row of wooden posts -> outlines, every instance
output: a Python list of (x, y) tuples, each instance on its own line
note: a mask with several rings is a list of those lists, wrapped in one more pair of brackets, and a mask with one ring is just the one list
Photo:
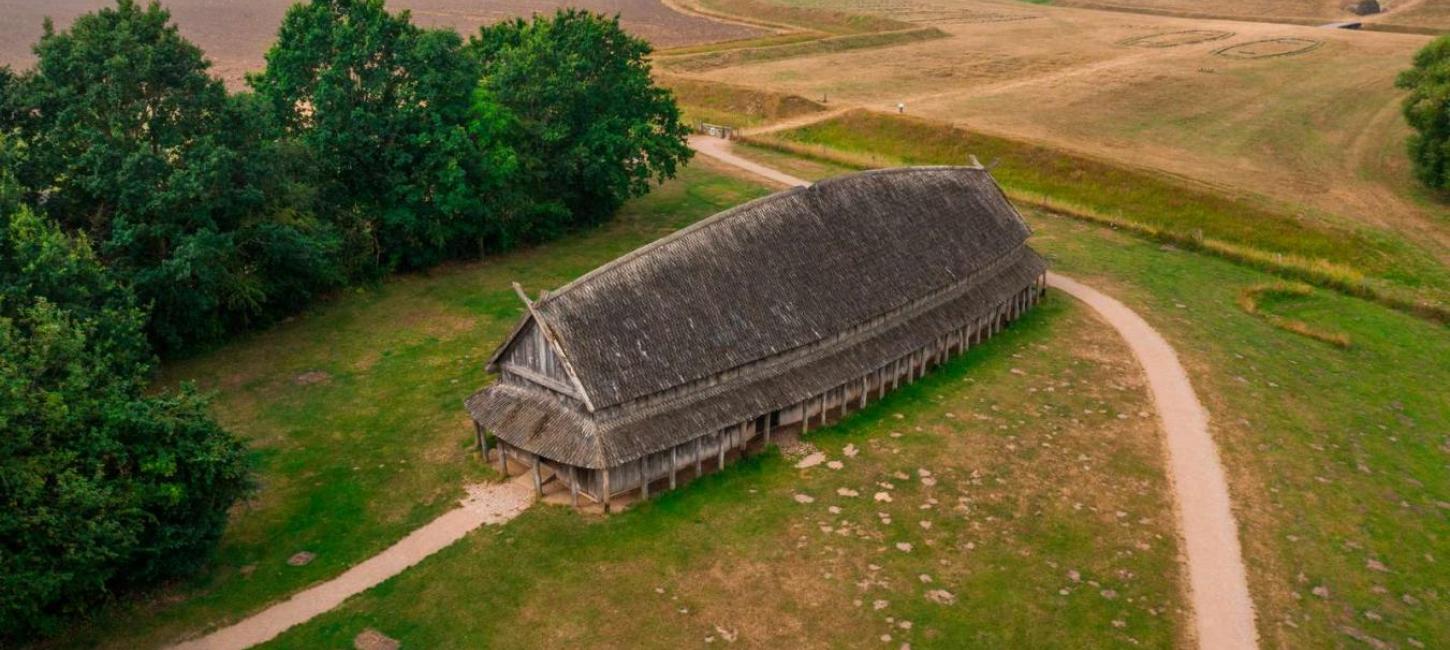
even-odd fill
[[(940, 336), (931, 343), (880, 367), (862, 377), (801, 401), (798, 405), (755, 417), (670, 448), (667, 477), (670, 489), (676, 489), (681, 447), (689, 446), (696, 477), (703, 474), (702, 442), (713, 436), (716, 470), (723, 470), (727, 451), (736, 447), (744, 456), (758, 422), (764, 446), (769, 446), (773, 429), (781, 425), (782, 414), (799, 409), (802, 436), (808, 432), (814, 418), (818, 427), (827, 425), (829, 399), (839, 396), (839, 419), (847, 415), (851, 391), (859, 380), (858, 410), (866, 408), (874, 383), (877, 400), (900, 387), (903, 377), (909, 385), (924, 376), (930, 367), (937, 366), (991, 337), (1037, 303), (1045, 291), (1045, 277), (1039, 277), (1034, 283), (1002, 304), (990, 314)], [(495, 436), (500, 472), (507, 476), (510, 448), (520, 462), (529, 462), (536, 494), (542, 495), (544, 485), (551, 480), (563, 480), (556, 466), (551, 477), (543, 478), (541, 466), (548, 461), (529, 452), (515, 448)], [(594, 471), (566, 464), (572, 506), (578, 507), (581, 493), (594, 502), (602, 504), (607, 513), (614, 493), (610, 486), (610, 468), (601, 469), (600, 497), (580, 488), (580, 472)], [(666, 478), (665, 473), (651, 474), (648, 467), (652, 454), (631, 462), (640, 475), (638, 486), (642, 500), (649, 499), (651, 482)], [(475, 422), (478, 447), (484, 458), (488, 457), (489, 437), (482, 426)], [(818, 405), (815, 417), (811, 413), (811, 405)], [(627, 465), (614, 468), (617, 472)]]

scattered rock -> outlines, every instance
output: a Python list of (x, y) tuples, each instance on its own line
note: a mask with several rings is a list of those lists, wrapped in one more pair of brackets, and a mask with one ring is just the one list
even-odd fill
[(719, 634), (720, 638), (724, 639), (728, 643), (734, 643), (738, 637), (738, 630), (728, 630), (719, 625), (714, 626), (715, 631)]
[(353, 645), (356, 650), (398, 650), (401, 646), (400, 642), (383, 634), (377, 630), (370, 628), (365, 629), (354, 638)]
[(814, 497), (804, 494), (796, 493), (793, 498), (796, 502), (802, 504), (809, 504), (815, 501)]
[(878, 502), (884, 502), (889, 503), (893, 501), (892, 496), (887, 492), (877, 492), (874, 496), (874, 500)]
[(1327, 587), (1322, 585), (1314, 587), (1311, 591), (1311, 593), (1316, 596), (1322, 598), (1329, 598), (1330, 593)]
[(833, 470), (839, 470), (843, 469), (844, 465), (841, 461), (832, 460), (825, 464), (827, 467)]
[(1388, 572), (1388, 567), (1378, 560), (1373, 559), (1369, 559), (1366, 564), (1366, 568), (1380, 572)]
[(306, 565), (313, 561), (316, 556), (314, 553), (307, 551), (301, 551), (293, 555), (287, 560), (287, 564), (291, 566), (298, 567)]
[(825, 454), (820, 452), (816, 452), (807, 455), (795, 464), (795, 467), (804, 469), (818, 465), (825, 461)]
[(1074, 582), (1081, 582), (1081, 575), (1078, 571), (1074, 570), (1069, 570), (1067, 573), (1067, 577)]
[(887, 600), (878, 599), (873, 601), (872, 605), (874, 610), (878, 611), (884, 609), (890, 604)]
[(836, 493), (840, 496), (847, 497), (854, 497), (859, 496), (859, 492), (853, 489), (843, 487), (837, 489)]
[(926, 597), (929, 601), (943, 605), (950, 605), (956, 603), (956, 596), (951, 592), (941, 589), (935, 589), (927, 592)]
[(895, 546), (899, 551), (906, 552), (910, 553), (913, 549), (913, 544), (906, 542), (898, 542)]
[(323, 371), (315, 370), (302, 373), (294, 377), (293, 382), (298, 385), (309, 385), (324, 382), (330, 379), (330, 375)]
[(853, 458), (858, 455), (860, 450), (853, 444), (848, 444), (843, 450), (843, 454), (849, 458)]

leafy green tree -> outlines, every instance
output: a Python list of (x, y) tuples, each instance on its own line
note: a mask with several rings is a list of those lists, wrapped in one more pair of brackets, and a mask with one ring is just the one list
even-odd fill
[(1415, 174), (1423, 184), (1436, 189), (1450, 189), (1450, 36), (1441, 36), (1428, 44), (1416, 54), (1412, 68), (1401, 73), (1397, 80), (1396, 86), (1410, 91), (1403, 104), (1403, 112), (1409, 124), (1417, 132), (1409, 138), (1409, 151)]
[(30, 158), (17, 171), (33, 202), (43, 201), (47, 213), (69, 231), (88, 233), (111, 268), (132, 285), (149, 312), (149, 329), (155, 342), (168, 350), (218, 338), (231, 330), (296, 309), (314, 293), (337, 285), (336, 238), (329, 227), (292, 208), (278, 207), (272, 186), (278, 183), (279, 150), (272, 145), (268, 114), (246, 96), (229, 96), (221, 82), (208, 74), (209, 63), (198, 49), (179, 35), (167, 12), (154, 2), (143, 9), (132, 0), (118, 0), (116, 6), (79, 17), (68, 32), (57, 32), (49, 22), (35, 50), (39, 61), (34, 71), (5, 82), (7, 104), (22, 106), (11, 118), (29, 144)]
[(141, 586), (196, 570), (211, 554), (233, 503), (251, 488), (244, 445), (208, 418), (205, 401), (191, 388), (160, 396), (145, 395), (152, 359), (142, 328), (144, 317), (130, 293), (113, 279), (82, 240), (72, 241), (53, 223), (7, 198), (0, 207), (0, 594), (0, 641), (50, 632), (63, 616), (80, 610), (117, 589)]
[(567, 213), (578, 224), (594, 224), (609, 218), (627, 199), (647, 193), (651, 182), (667, 179), (692, 155), (686, 141), (688, 133), (670, 91), (653, 85), (646, 56), (652, 51), (647, 43), (624, 32), (615, 18), (570, 9), (527, 21), (519, 19), (482, 28), (468, 46), (483, 68), (481, 101), (500, 103), (514, 123), (512, 143), (520, 158), (521, 186), (536, 203), (536, 215)]
[(248, 78), (253, 89), (269, 104), (284, 132), (310, 152), (320, 208), (349, 234), (354, 258), (369, 260), (380, 270), (426, 267), (448, 257), (478, 252), (490, 240), (513, 161), (493, 123), (473, 121), (471, 93), (477, 82), (477, 67), (463, 54), (461, 39), (452, 31), (420, 29), (409, 22), (409, 13), (389, 14), (381, 0), (312, 0), (289, 9), (280, 29), (278, 40), (266, 55), (266, 71)]

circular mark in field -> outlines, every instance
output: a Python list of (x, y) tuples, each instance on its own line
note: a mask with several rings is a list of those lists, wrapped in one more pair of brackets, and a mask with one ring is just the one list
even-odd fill
[(1214, 53), (1225, 57), (1239, 59), (1256, 59), (1300, 55), (1317, 49), (1323, 45), (1322, 41), (1299, 38), (1275, 38), (1235, 44), (1215, 51)]
[(1179, 31), (1156, 33), (1127, 39), (1117, 42), (1123, 46), (1149, 48), (1169, 48), (1221, 40), (1233, 36), (1234, 32), (1215, 30), (1186, 30)]

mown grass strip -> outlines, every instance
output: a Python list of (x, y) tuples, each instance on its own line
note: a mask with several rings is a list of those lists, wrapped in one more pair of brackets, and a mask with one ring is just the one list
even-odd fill
[[(1265, 271), (1364, 298), (1441, 323), (1450, 323), (1450, 310), (1431, 270), (1418, 277), (1393, 248), (1348, 229), (1312, 223), (1244, 199), (1214, 194), (1151, 173), (1121, 168), (1099, 161), (921, 119), (858, 110), (805, 127), (746, 139), (749, 144), (857, 169), (910, 164), (963, 164), (974, 155), (985, 161), (1000, 161), (993, 173), (1015, 202), (1125, 230), (1184, 248), (1211, 253)], [(1386, 276), (1413, 276), (1422, 286), (1408, 286), (1386, 280)]]
[(1349, 335), (1343, 332), (1323, 330), (1298, 319), (1289, 318), (1265, 312), (1261, 309), (1267, 301), (1310, 297), (1313, 290), (1312, 286), (1299, 282), (1270, 282), (1253, 285), (1242, 290), (1237, 299), (1238, 306), (1245, 312), (1262, 318), (1270, 324), (1283, 330), (1333, 345), (1343, 349), (1349, 349), (1352, 345)]
[(861, 49), (886, 47), (944, 38), (948, 35), (935, 27), (925, 27), (898, 31), (843, 35), (802, 42), (760, 47), (749, 47), (685, 55), (657, 58), (658, 65), (670, 70), (698, 72), (733, 66), (847, 51)]

